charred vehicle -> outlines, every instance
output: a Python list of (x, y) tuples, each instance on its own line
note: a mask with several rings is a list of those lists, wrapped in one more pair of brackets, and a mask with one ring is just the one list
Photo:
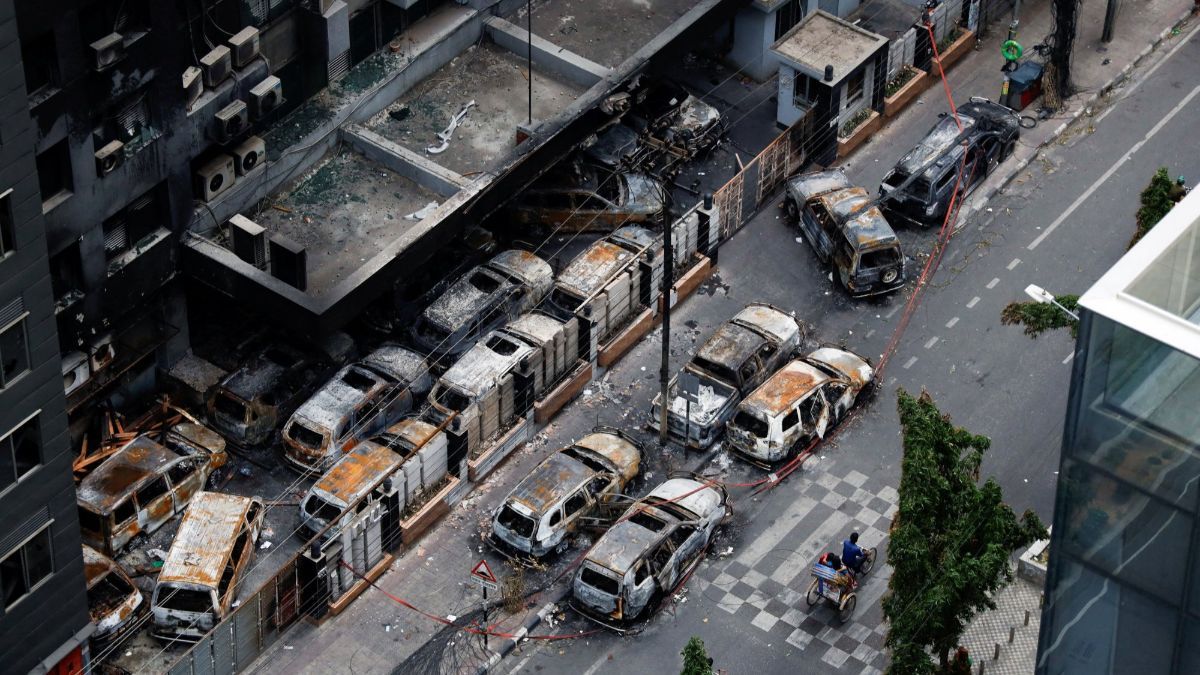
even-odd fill
[(664, 596), (673, 592), (702, 559), (718, 528), (731, 514), (723, 487), (690, 478), (674, 477), (655, 488), (648, 496), (632, 505), (587, 553), (574, 578), (572, 590), (572, 605), (587, 616), (614, 627), (642, 618)]
[(533, 402), (571, 369), (577, 361), (580, 347), (579, 322), (574, 318), (564, 320), (539, 312), (530, 312), (489, 334), (454, 363), (439, 379), (430, 395), (430, 407), (425, 413), (432, 424), (443, 425), (455, 448), (451, 462), (452, 469), (463, 452), (473, 454), (482, 449), (485, 442), (509, 428), (532, 408)]
[(122, 641), (135, 631), (140, 624), (139, 618), (148, 610), (143, 595), (123, 569), (111, 559), (87, 545), (83, 545), (83, 558), (87, 592), (89, 615), (96, 628), (91, 637), (93, 649), (110, 648)]
[(629, 484), (639, 472), (642, 453), (640, 445), (623, 433), (614, 429), (598, 428), (577, 442), (549, 456), (513, 489), (493, 515), (490, 543), (503, 553), (541, 557), (551, 552), (561, 552), (567, 548), (571, 535), (583, 528), (587, 519), (596, 517), (601, 509), (614, 506)]
[(553, 286), (553, 272), (549, 264), (532, 253), (519, 250), (507, 250), (465, 274), (424, 310), (410, 331), (412, 343), (430, 358), (455, 357), (469, 350), (481, 336), (537, 305)]
[(152, 596), (153, 636), (168, 640), (198, 641), (231, 611), (242, 574), (253, 557), (262, 524), (264, 509), (262, 501), (255, 497), (246, 497), (201, 491), (195, 498), (187, 511), (161, 570)]
[(650, 87), (636, 108), (629, 116), (630, 125), (636, 130), (650, 135), (669, 145), (677, 148), (690, 157), (710, 149), (716, 144), (724, 132), (725, 124), (718, 110), (676, 84), (661, 80)]
[(137, 535), (151, 533), (183, 511), (196, 493), (202, 490), (211, 473), (227, 461), (224, 441), (212, 431), (194, 423), (183, 423), (171, 428), (165, 439), (165, 445), (157, 442), (148, 435), (139, 436), (105, 460), (81, 482), (77, 490), (78, 515), (84, 543), (109, 556), (114, 556)]
[(813, 440), (825, 437), (844, 417), (873, 382), (874, 371), (868, 359), (849, 351), (833, 347), (822, 347), (801, 358), (788, 363), (740, 403), (735, 414), (727, 426), (729, 448), (757, 463), (772, 463), (791, 458)]
[(951, 113), (939, 120), (920, 144), (904, 156), (884, 178), (880, 187), (881, 205), (889, 220), (902, 219), (922, 226), (941, 225), (944, 220), (957, 184), (961, 182), (959, 201), (963, 199), (988, 176), (997, 165), (1012, 154), (1019, 136), (1020, 125), (1017, 113), (1007, 107), (983, 98), (975, 97), (958, 108), (958, 123)]
[(298, 408), (283, 428), (284, 458), (288, 465), (303, 472), (320, 472), (329, 468), (342, 452), (350, 450), (361, 440), (377, 433), (411, 411), (429, 390), (431, 381), (425, 360), (417, 353), (394, 344), (384, 344), (363, 359), (342, 369), (314, 395)]
[[(800, 343), (801, 327), (795, 318), (777, 308), (766, 304), (752, 303), (719, 328), (700, 348), (681, 373), (671, 380), (669, 389), (668, 430), (671, 437), (688, 446), (703, 449), (712, 444), (720, 434), (741, 398), (767, 379), (770, 374), (789, 359)], [(660, 395), (653, 400), (651, 426), (658, 430), (660, 423)]]
[(511, 216), (515, 223), (543, 227), (556, 232), (608, 232), (626, 224), (641, 224), (651, 227), (660, 227), (665, 221), (668, 204), (668, 194), (661, 184), (650, 176), (634, 173), (607, 174), (585, 167), (579, 170), (555, 173), (526, 190), (519, 196), (511, 210)]
[(640, 307), (648, 306), (660, 289), (664, 267), (663, 237), (639, 226), (625, 226), (593, 244), (569, 263), (558, 275), (548, 303), (551, 313), (563, 319), (578, 315), (588, 319), (598, 343), (624, 325)]
[(789, 216), (797, 225), (822, 263), (833, 263), (840, 281), (850, 294), (857, 297), (891, 292), (903, 286), (905, 279), (904, 256), (898, 239), (880, 209), (873, 205), (866, 189), (852, 185), (843, 172), (837, 169), (799, 175), (788, 180), (786, 187), (785, 208)]
[(284, 343), (268, 346), (219, 381), (207, 397), (208, 421), (225, 437), (242, 446), (257, 446), (271, 441), (278, 427), (314, 389), (352, 356), (353, 343), (349, 337), (339, 332), (330, 340), (328, 353), (300, 348)]
[(616, 123), (607, 127), (600, 132), (593, 143), (584, 149), (582, 155), (585, 162), (611, 172), (627, 172), (636, 170), (645, 154), (638, 132), (624, 124)]
[[(320, 532), (330, 523), (336, 521), (345, 510), (367, 496), (378, 482), (394, 473), (401, 465), (403, 458), (388, 448), (368, 440), (362, 442), (343, 456), (309, 488), (299, 506), (299, 519), (302, 526), (314, 535)], [(328, 531), (326, 538), (335, 534)]]

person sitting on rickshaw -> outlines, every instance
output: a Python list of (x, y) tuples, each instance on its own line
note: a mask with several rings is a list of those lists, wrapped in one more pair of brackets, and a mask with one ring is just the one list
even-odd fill
[(842, 586), (851, 587), (855, 584), (853, 575), (850, 572), (843, 564), (842, 559), (832, 552), (827, 552), (822, 554), (818, 561), (821, 564), (834, 570), (836, 579), (835, 583)]
[(842, 561), (845, 566), (857, 576), (862, 574), (861, 566), (865, 558), (865, 553), (862, 548), (858, 546), (859, 533), (853, 531), (848, 538), (843, 543)]

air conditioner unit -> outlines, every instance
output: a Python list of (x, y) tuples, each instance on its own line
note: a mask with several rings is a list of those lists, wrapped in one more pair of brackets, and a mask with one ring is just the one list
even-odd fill
[(211, 201), (234, 184), (235, 178), (234, 159), (228, 155), (220, 155), (201, 167), (197, 172), (196, 178), (197, 182), (196, 191), (205, 202)]
[(240, 134), (247, 128), (248, 120), (246, 103), (239, 100), (231, 103), (217, 112), (215, 116), (215, 123), (214, 128), (216, 140), (222, 143), (228, 142)]
[(84, 353), (76, 351), (62, 355), (62, 370), (64, 392), (69, 395), (81, 387), (89, 381), (91, 375), (89, 359)]
[(124, 144), (118, 140), (113, 140), (94, 153), (97, 175), (101, 177), (113, 172), (123, 163), (124, 157)]
[(270, 257), (270, 269), (272, 276), (302, 291), (307, 290), (307, 257), (305, 247), (281, 235), (274, 235), (269, 239)]
[(240, 69), (245, 67), (259, 55), (260, 38), (258, 29), (248, 25), (228, 39), (228, 44), (232, 51), (232, 59), (234, 67)]
[(99, 39), (89, 45), (94, 57), (94, 63), (93, 67), (95, 71), (102, 71), (112, 66), (124, 58), (125, 54), (124, 39), (122, 35), (114, 32)]
[(235, 171), (238, 176), (245, 175), (265, 161), (266, 157), (265, 141), (257, 136), (251, 136), (232, 150), (235, 164)]
[(252, 116), (256, 120), (260, 119), (278, 107), (283, 101), (281, 80), (275, 76), (269, 76), (250, 90), (249, 102)]
[(228, 47), (219, 45), (200, 59), (204, 77), (204, 82), (207, 87), (213, 88), (225, 80), (231, 74), (231, 53)]
[(190, 109), (202, 95), (204, 90), (204, 86), (201, 69), (195, 66), (189, 66), (184, 71), (182, 75), (182, 85), (185, 95), (186, 106)]
[(90, 356), (90, 367), (92, 373), (96, 373), (107, 367), (112, 363), (116, 356), (113, 341), (113, 337), (111, 333), (107, 333), (97, 337), (89, 346)]
[(267, 238), (265, 229), (253, 221), (237, 213), (229, 221), (234, 253), (242, 260), (260, 269), (265, 268), (267, 262), (266, 258)]

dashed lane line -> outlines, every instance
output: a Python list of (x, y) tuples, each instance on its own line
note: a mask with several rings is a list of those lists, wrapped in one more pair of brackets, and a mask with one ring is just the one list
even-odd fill
[(1200, 31), (1200, 25), (1184, 38), (1159, 61), (1143, 74), (1128, 88), (1124, 92), (1119, 99), (1112, 102), (1109, 106), (1096, 120), (1094, 124), (1098, 124), (1102, 121), (1117, 108), (1117, 104), (1131, 96), (1143, 82), (1147, 81), (1151, 76)]
[(1007, 265), (1007, 269), (1010, 271), (1017, 267), (1021, 262), (1020, 258), (1015, 258)]
[(1072, 352), (1065, 358), (1062, 361), (1063, 364), (1067, 364), (1072, 360), (1074, 356), (1074, 352)]
[(925, 343), (925, 349), (929, 349), (933, 347), (939, 340), (939, 336), (933, 336), (930, 340)]
[(980, 296), (974, 296), (966, 305), (967, 308), (973, 308), (980, 300)]
[(959, 317), (955, 316), (946, 323), (945, 326), (947, 328), (952, 328), (959, 322)]
[(994, 278), (985, 286), (989, 290), (993, 288), (1000, 282), (1000, 278)]
[(912, 356), (903, 366), (904, 369), (908, 369), (918, 361), (918, 357)]

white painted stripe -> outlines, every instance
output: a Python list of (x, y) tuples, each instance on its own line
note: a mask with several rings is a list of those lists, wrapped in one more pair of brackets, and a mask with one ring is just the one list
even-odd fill
[(583, 675), (593, 675), (603, 667), (609, 663), (608, 657), (607, 653), (603, 655), (584, 672)]
[(1074, 356), (1074, 352), (1072, 352), (1065, 358), (1062, 361), (1063, 364), (1067, 364), (1072, 360)]
[(1130, 86), (1124, 92), (1118, 99), (1112, 102), (1107, 110), (1106, 110), (1096, 119), (1095, 124), (1097, 124), (1104, 120), (1108, 115), (1116, 109), (1116, 105), (1132, 95), (1141, 84), (1148, 79), (1192, 38), (1200, 31), (1200, 26), (1198, 26), (1165, 55), (1162, 59), (1143, 74)]
[(925, 343), (925, 349), (929, 349), (933, 347), (939, 340), (939, 336), (933, 336), (930, 340)]
[(1017, 267), (1021, 262), (1020, 258), (1015, 258), (1007, 265), (1007, 269), (1010, 271)]
[(852, 516), (840, 511), (835, 511), (785, 558), (769, 577), (786, 586), (797, 576), (809, 573), (820, 552), (832, 548), (846, 534), (842, 531), (850, 521)]
[(1154, 136), (1164, 127), (1200, 93), (1200, 86), (1197, 86), (1185, 97), (1145, 135), (1143, 139), (1136, 143), (1086, 190), (1036, 238), (1027, 246), (1027, 250), (1033, 250), (1044, 240), (1081, 205), (1091, 197), (1094, 192), (1123, 166), (1127, 162)]
[(898, 305), (895, 307), (884, 316), (885, 319), (889, 319), (900, 309), (901, 305)]
[(534, 655), (530, 654), (523, 659), (515, 666), (513, 670), (509, 672), (509, 675), (516, 675), (526, 664), (532, 657)]
[(752, 568), (764, 558), (768, 553), (776, 548), (788, 534), (812, 509), (818, 502), (809, 496), (801, 496), (790, 504), (776, 519), (769, 527), (751, 541), (733, 560)]
[(967, 308), (973, 308), (980, 300), (980, 296), (974, 296), (966, 305)]
[(908, 369), (918, 361), (918, 357), (912, 356), (903, 366), (904, 369)]
[(866, 335), (865, 337), (868, 339), (872, 337), (875, 333), (876, 331), (875, 329), (871, 329)]
[(993, 288), (1000, 282), (1000, 278), (994, 278), (985, 286), (989, 290)]
[(945, 328), (952, 328), (959, 322), (959, 317), (954, 317), (945, 324)]

